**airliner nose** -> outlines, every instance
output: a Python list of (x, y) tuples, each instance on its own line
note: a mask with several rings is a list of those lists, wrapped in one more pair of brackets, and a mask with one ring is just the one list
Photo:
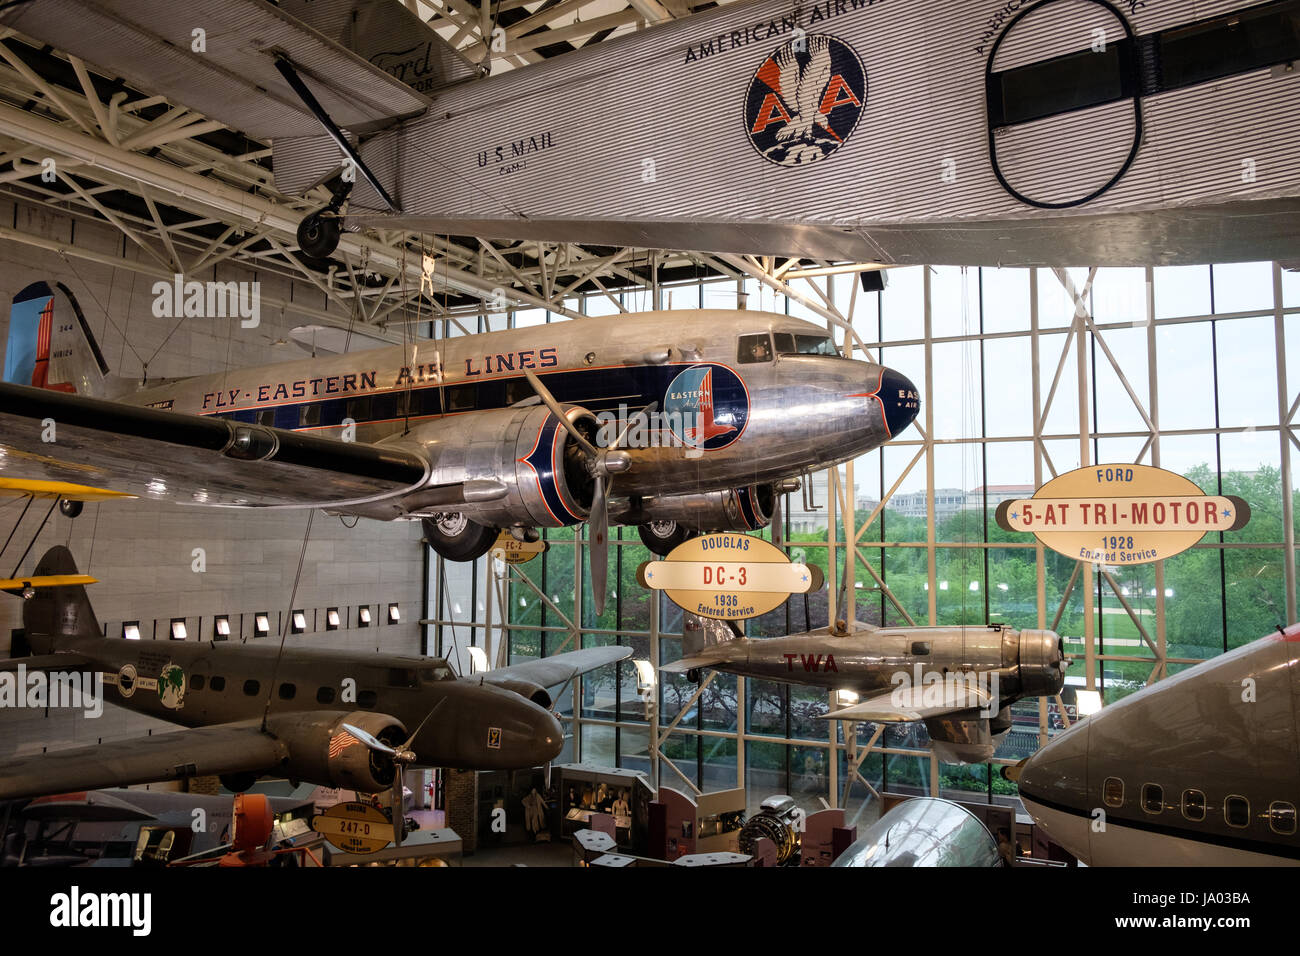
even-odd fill
[(883, 372), (877, 396), (883, 407), (884, 419), (891, 438), (896, 437), (912, 423), (919, 413), (919, 393), (915, 386), (908, 378), (893, 370), (886, 368)]
[(1017, 783), (1020, 797), (1026, 809), (1049, 836), (1085, 864), (1091, 860), (1091, 825), (1101, 807), (1094, 806), (1098, 801), (1088, 788), (1088, 753), (1092, 716), (1055, 738), (1029, 758), (1022, 767)]

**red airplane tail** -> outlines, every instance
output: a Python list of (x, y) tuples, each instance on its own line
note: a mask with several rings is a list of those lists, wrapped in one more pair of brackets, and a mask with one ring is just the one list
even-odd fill
[(736, 431), (734, 426), (716, 424), (714, 416), (714, 403), (712, 377), (712, 369), (708, 369), (703, 377), (700, 388), (699, 425), (685, 430), (686, 434), (698, 447), (713, 438)]

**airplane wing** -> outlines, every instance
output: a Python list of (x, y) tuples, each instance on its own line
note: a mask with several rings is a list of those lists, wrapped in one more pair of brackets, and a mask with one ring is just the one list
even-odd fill
[(175, 102), (260, 139), (321, 135), (321, 126), (275, 67), (275, 55), (287, 56), (297, 67), (318, 101), (339, 127), (361, 133), (424, 112), (431, 100), (265, 0), (42, 0), (7, 7), (0, 23), (81, 58), (109, 76), (119, 76), (135, 88), (162, 93)]
[(0, 760), (0, 800), (15, 799), (80, 790), (90, 790), (162, 781), (201, 775), (273, 771), (288, 755), (286, 745), (260, 730), (257, 721), (204, 727)]
[(693, 669), (699, 669), (712, 668), (721, 663), (726, 663), (725, 655), (718, 654), (714, 655), (702, 655), (685, 658), (666, 664), (660, 665), (659, 670), (663, 673), (684, 673)]
[(29, 672), (57, 670), (71, 670), (88, 667), (93, 663), (90, 657), (76, 653), (55, 653), (50, 654), (0, 660), (0, 673), (16, 673), (20, 666)]
[[(0, 471), (84, 484), (89, 478), (99, 485), (128, 489), (142, 497), (208, 505), (259, 507), (327, 507), (380, 499), (412, 490), (424, 480), (429, 466), (419, 455), (405, 450), (357, 442), (344, 442), (286, 430), (124, 404), (72, 394), (0, 382)], [(53, 441), (47, 441), (46, 419), (53, 423)]]
[(563, 684), (577, 676), (603, 666), (627, 659), (634, 652), (630, 646), (607, 646), (578, 650), (511, 665), (478, 675), (487, 683), (502, 684), (517, 680), (530, 682), (544, 688), (548, 688)]
[(879, 722), (912, 722), (959, 711), (987, 707), (993, 700), (986, 691), (963, 684), (946, 683), (906, 688), (898, 688), (848, 707), (822, 715), (822, 719), (833, 720)]

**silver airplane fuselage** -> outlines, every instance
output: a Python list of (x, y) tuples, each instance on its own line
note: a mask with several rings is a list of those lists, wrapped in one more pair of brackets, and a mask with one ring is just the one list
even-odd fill
[[(778, 313), (701, 309), (582, 320), (220, 372), (145, 388), (118, 399), (139, 405), (417, 451), (431, 463), (427, 481), (404, 501), (387, 500), (338, 509), (377, 518), (415, 517), (442, 510), (427, 490), (484, 481), (493, 491), (464, 510), (484, 524), (554, 526), (577, 523), (587, 516), (581, 490), (565, 487), (559, 463), (564, 440), (523, 374), (530, 369), (560, 402), (596, 416), (589, 426), (606, 447), (622, 437), (631, 466), (614, 480), (614, 495), (620, 499), (702, 494), (778, 480), (847, 460), (873, 449), (908, 427), (920, 408), (916, 389), (905, 377), (880, 365), (839, 357), (825, 329)], [(523, 515), (513, 503), (531, 496), (544, 502)], [(649, 422), (635, 413), (653, 402), (656, 407)]]
[(1296, 817), (1300, 794), (1300, 625), (1295, 625), (1167, 678), (1111, 704), (1062, 733), (1026, 761), (1018, 778), (1020, 798), (1031, 815), (1053, 839), (1085, 864), (1101, 866), (1221, 865), (1300, 865), (1300, 841)]

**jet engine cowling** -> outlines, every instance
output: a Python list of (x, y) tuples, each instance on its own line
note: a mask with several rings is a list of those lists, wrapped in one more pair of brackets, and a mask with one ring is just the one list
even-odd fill
[(641, 523), (653, 521), (670, 521), (700, 531), (734, 531), (743, 532), (761, 530), (771, 522), (776, 499), (772, 484), (758, 484), (717, 492), (687, 495), (657, 497), (643, 500), (639, 507), (613, 517), (624, 523)]
[(346, 730), (344, 724), (355, 726), (392, 747), (405, 742), (407, 731), (403, 724), (391, 715), (365, 711), (320, 711), (270, 717), (267, 728), (288, 747), (289, 757), (282, 771), (290, 778), (367, 793), (384, 792), (392, 786), (395, 770), (393, 762), (387, 755), (373, 751)]

